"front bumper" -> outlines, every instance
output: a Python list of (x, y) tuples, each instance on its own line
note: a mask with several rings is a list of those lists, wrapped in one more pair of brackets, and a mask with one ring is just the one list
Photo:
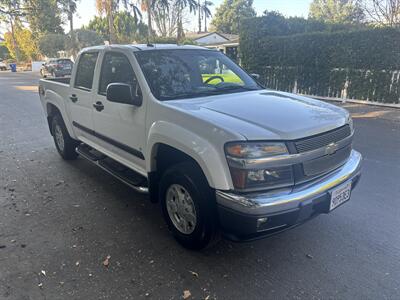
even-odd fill
[(343, 166), (331, 173), (315, 181), (298, 186), (289, 190), (283, 190), (258, 193), (239, 194), (217, 190), (216, 193), (220, 223), (226, 237), (235, 240), (250, 240), (264, 237), (287, 229), (298, 225), (320, 214), (329, 212), (330, 194), (333, 188), (350, 181), (352, 182), (352, 190), (356, 185), (361, 175), (360, 170), (362, 157), (359, 152), (352, 150), (349, 159)]

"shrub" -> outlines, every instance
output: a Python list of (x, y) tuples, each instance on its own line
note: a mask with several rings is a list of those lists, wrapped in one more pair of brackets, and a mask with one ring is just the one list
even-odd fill
[[(306, 32), (305, 28), (310, 25), (304, 25), (302, 31), (307, 33), (289, 35), (293, 30), (286, 29), (270, 29), (273, 34), (261, 36), (258, 34), (256, 39), (251, 38), (251, 26), (242, 28), (240, 49), (242, 57), (242, 65), (251, 72), (262, 74), (262, 81), (270, 87), (288, 91), (296, 90), (303, 93), (324, 96), (343, 96), (342, 92), (346, 86), (347, 98), (365, 99), (375, 101), (398, 103), (400, 96), (400, 82), (398, 78), (400, 66), (400, 31), (393, 29), (368, 29), (345, 31)], [(255, 23), (260, 22), (256, 18)]]

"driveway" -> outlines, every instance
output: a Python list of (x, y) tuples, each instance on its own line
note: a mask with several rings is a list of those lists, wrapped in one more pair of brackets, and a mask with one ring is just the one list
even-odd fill
[[(354, 145), (364, 156), (363, 176), (350, 202), (328, 215), (323, 215), (299, 227), (276, 236), (256, 242), (239, 244), (223, 241), (212, 249), (202, 252), (191, 252), (180, 247), (170, 236), (161, 216), (160, 208), (83, 159), (70, 162), (63, 161), (55, 150), (39, 100), (36, 88), (38, 76), (31, 73), (0, 72), (0, 299), (182, 299), (183, 291), (190, 291), (192, 299), (400, 299), (400, 110), (349, 104), (344, 106), (354, 114), (356, 133)], [(103, 265), (108, 255), (109, 265)]]

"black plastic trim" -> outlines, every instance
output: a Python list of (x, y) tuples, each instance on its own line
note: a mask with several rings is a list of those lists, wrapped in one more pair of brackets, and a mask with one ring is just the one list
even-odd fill
[(72, 124), (79, 129), (100, 139), (114, 146), (123, 150), (128, 153), (133, 155), (143, 160), (145, 159), (145, 158), (142, 152), (117, 141), (104, 135), (86, 127), (74, 121), (73, 120)]

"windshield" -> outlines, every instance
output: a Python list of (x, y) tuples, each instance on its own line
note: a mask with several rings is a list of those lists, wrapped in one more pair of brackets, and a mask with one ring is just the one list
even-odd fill
[(177, 49), (173, 50), (158, 50), (142, 51), (134, 52), (154, 96), (160, 100), (170, 100), (240, 92), (260, 89), (260, 86), (245, 72), (227, 57), (218, 51)]

